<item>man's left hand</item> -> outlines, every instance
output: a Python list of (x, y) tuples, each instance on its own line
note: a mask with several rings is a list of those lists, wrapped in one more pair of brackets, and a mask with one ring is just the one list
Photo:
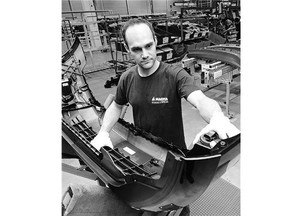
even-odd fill
[(210, 131), (214, 131), (218, 134), (220, 139), (224, 139), (235, 136), (236, 135), (240, 133), (240, 130), (233, 125), (230, 121), (223, 113), (224, 112), (218, 112), (214, 114), (213, 115), (210, 120), (210, 123), (199, 132), (196, 136), (192, 144), (193, 144), (193, 148), (196, 142), (198, 142), (201, 136), (202, 135), (209, 132)]

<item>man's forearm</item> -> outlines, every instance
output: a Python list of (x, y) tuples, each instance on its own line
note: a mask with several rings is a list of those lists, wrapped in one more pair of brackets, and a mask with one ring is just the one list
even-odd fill
[(221, 108), (218, 103), (214, 100), (207, 97), (206, 97), (199, 105), (198, 109), (200, 113), (200, 114), (207, 123), (209, 123), (211, 118), (212, 118), (213, 114), (215, 114), (217, 112), (222, 112)]
[(101, 132), (107, 132), (109, 133), (115, 124), (118, 120), (120, 116), (122, 110), (122, 106), (118, 105), (113, 101), (111, 105), (110, 105), (106, 111), (104, 116), (102, 125), (100, 131)]
[(188, 101), (189, 102), (198, 109), (200, 114), (204, 120), (208, 123), (210, 122), (210, 120), (214, 113), (221, 112), (222, 112), (221, 108), (218, 103), (214, 100), (205, 96), (202, 91), (195, 91), (190, 94), (187, 99)]

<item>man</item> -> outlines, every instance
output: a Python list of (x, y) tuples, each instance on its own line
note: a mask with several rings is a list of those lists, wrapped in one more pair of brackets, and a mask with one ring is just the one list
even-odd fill
[[(117, 88), (115, 99), (106, 111), (101, 128), (97, 136), (92, 140), (91, 144), (99, 150), (102, 146), (107, 145), (113, 148), (112, 142), (109, 137), (109, 133), (118, 120), (122, 110), (123, 105), (130, 103), (133, 109), (133, 114), (134, 124), (138, 127), (173, 144), (183, 149), (188, 149), (185, 143), (181, 109), (181, 98), (183, 97), (191, 104), (199, 110), (201, 116), (209, 123), (194, 139), (193, 145), (197, 142), (201, 135), (212, 130), (217, 132), (222, 139), (238, 134), (239, 130), (235, 126), (231, 124), (228, 118), (224, 116), (217, 102), (205, 96), (194, 84), (194, 79), (184, 69), (177, 67), (158, 61), (156, 57), (156, 50), (157, 40), (153, 28), (150, 23), (142, 19), (130, 19), (124, 26), (122, 32), (125, 43), (125, 47), (137, 64), (121, 75)], [(185, 207), (185, 215), (189, 215), (189, 208)]]
[(212, 130), (217, 132), (221, 139), (233, 136), (240, 133), (238, 129), (230, 123), (229, 119), (225, 117), (218, 103), (204, 95), (201, 90), (197, 89), (193, 83), (193, 78), (183, 69), (175, 67), (157, 60), (156, 55), (156, 50), (157, 40), (152, 25), (144, 19), (130, 19), (124, 26), (122, 32), (125, 43), (125, 47), (137, 64), (121, 75), (118, 85), (115, 99), (106, 111), (100, 131), (91, 144), (98, 149), (105, 145), (113, 147), (109, 137), (109, 133), (114, 125), (118, 120), (123, 106), (127, 103), (132, 104), (133, 112), (134, 124), (144, 130), (162, 138), (166, 141), (176, 145), (181, 148), (187, 148), (184, 140), (184, 136), (181, 109), (181, 98), (183, 97), (191, 104), (199, 110), (200, 114), (209, 124), (198, 133), (193, 141), (193, 145), (198, 141), (201, 135)]

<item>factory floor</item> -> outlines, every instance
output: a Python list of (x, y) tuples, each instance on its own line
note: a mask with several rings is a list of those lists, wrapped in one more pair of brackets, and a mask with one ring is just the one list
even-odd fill
[[(87, 61), (87, 65), (84, 69), (89, 86), (95, 97), (102, 105), (109, 94), (115, 94), (116, 90), (115, 86), (108, 88), (103, 88), (106, 81), (115, 76), (115, 71), (108, 68), (107, 60), (111, 60), (111, 56), (110, 52), (100, 52), (86, 53)], [(207, 123), (200, 117), (199, 112), (184, 100), (182, 102), (182, 108), (184, 127), (185, 138), (188, 145), (192, 142), (195, 136)], [(229, 108), (229, 112), (232, 116), (230, 120), (236, 127), (240, 129), (240, 76), (231, 83), (230, 91), (231, 93), (230, 97), (233, 98), (230, 102)], [(221, 178), (224, 182), (230, 185), (240, 191), (240, 158), (239, 161), (224, 174)], [(95, 184), (94, 181), (81, 177), (64, 172), (62, 172), (62, 195), (70, 183), (87, 184)], [(226, 88), (224, 83), (204, 93), (207, 95), (207, 96), (218, 101), (224, 112), (225, 110), (225, 106)], [(64, 163), (75, 166), (79, 165), (78, 160), (66, 159), (61, 159)], [(127, 121), (132, 122), (132, 114), (131, 107), (129, 106), (124, 118)], [(238, 192), (236, 196), (241, 196)]]

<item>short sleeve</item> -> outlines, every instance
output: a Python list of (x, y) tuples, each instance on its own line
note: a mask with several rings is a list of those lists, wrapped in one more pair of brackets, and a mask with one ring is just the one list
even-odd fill
[(116, 91), (116, 95), (114, 100), (117, 104), (122, 105), (124, 105), (128, 103), (128, 101), (126, 95), (126, 90), (124, 90), (128, 87), (125, 84), (125, 79), (126, 75), (124, 72), (120, 77), (117, 87)]
[(195, 82), (194, 77), (189, 74), (184, 69), (180, 69), (182, 70), (179, 70), (176, 76), (177, 88), (178, 93), (181, 98), (183, 97), (186, 99), (193, 91), (200, 90), (200, 87), (195, 84)]

